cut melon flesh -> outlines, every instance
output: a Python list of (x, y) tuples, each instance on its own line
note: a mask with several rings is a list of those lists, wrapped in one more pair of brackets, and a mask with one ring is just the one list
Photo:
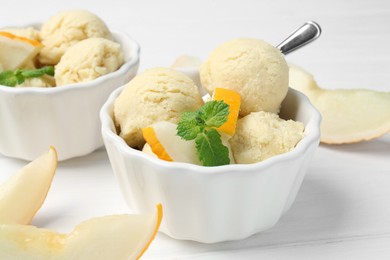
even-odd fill
[[(142, 133), (152, 152), (159, 158), (166, 161), (173, 161), (173, 160), (170, 155), (167, 151), (165, 147), (161, 142), (159, 138), (160, 138), (161, 134), (165, 134), (165, 132), (167, 129), (167, 127), (162, 127), (162, 128), (157, 125), (152, 126), (148, 127), (142, 129)], [(156, 132), (156, 127), (157, 129), (158, 134), (159, 132), (159, 136), (157, 136)], [(168, 138), (168, 135), (164, 137)]]
[(331, 144), (353, 143), (356, 142), (370, 140), (386, 133), (390, 132), (390, 92), (382, 92), (363, 89), (345, 89), (329, 90), (319, 88), (313, 76), (304, 70), (294, 65), (290, 64), (289, 85), (293, 88), (304, 93), (319, 111), (322, 117), (321, 130), (321, 142)]
[(29, 224), (36, 213), (41, 207), (46, 197), (52, 182), (57, 166), (57, 154), (55, 149), (52, 146), (49, 151), (25, 166), (12, 176), (0, 186), (0, 223), (8, 222), (22, 224)]
[(22, 37), (17, 36), (7, 32), (0, 32), (0, 63), (2, 64), (3, 70), (14, 70), (19, 68), (25, 63), (34, 58), (38, 53), (43, 46), (37, 41)]
[(69, 234), (60, 234), (50, 230), (37, 228), (33, 226), (14, 224), (0, 224), (0, 259), (14, 260), (21, 259), (49, 260), (83, 260), (87, 259), (102, 260), (112, 259), (119, 260), (138, 259), (145, 251), (156, 234), (162, 219), (162, 206), (159, 204), (155, 213), (134, 215), (115, 215), (91, 219), (80, 224)]
[(233, 136), (235, 132), (236, 127), (240, 109), (241, 102), (241, 98), (239, 93), (229, 89), (221, 88), (215, 88), (213, 95), (213, 100), (221, 100), (225, 103), (229, 105), (229, 112), (228, 119), (224, 124), (217, 128), (218, 131), (221, 131), (231, 136)]
[(172, 161), (178, 162), (182, 162), (201, 165), (196, 153), (195, 141), (193, 140), (186, 141), (176, 134), (177, 132), (177, 125), (173, 123), (166, 121), (160, 121), (148, 127), (152, 129), (158, 142), (157, 145), (151, 136), (146, 135), (144, 129), (143, 131), (144, 137), (154, 154), (160, 159), (167, 160), (166, 158), (171, 158)]
[[(155, 134), (155, 138), (151, 138), (145, 135), (145, 131), (143, 128), (144, 137), (147, 142), (143, 148), (143, 152), (159, 158), (165, 160), (166, 160), (167, 156), (175, 162), (181, 162), (202, 165), (198, 158), (196, 149), (196, 145), (194, 140), (185, 140), (177, 135), (177, 125), (167, 121), (160, 121), (146, 128), (153, 128), (153, 133)], [(230, 136), (220, 132), (222, 143), (229, 149), (230, 164), (235, 163), (234, 158), (232, 154), (229, 142)], [(158, 142), (156, 146), (156, 138)]]

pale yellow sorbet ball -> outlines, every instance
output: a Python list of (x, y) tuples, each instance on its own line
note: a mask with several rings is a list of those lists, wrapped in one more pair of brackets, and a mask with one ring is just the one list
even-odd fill
[(231, 146), (236, 163), (243, 164), (248, 164), (262, 161), (276, 155), (291, 151), (303, 137), (304, 129), (303, 123), (290, 120), (284, 120), (278, 117), (278, 115), (268, 112), (261, 111), (257, 112), (254, 112), (238, 120), (235, 135), (230, 140)]
[(239, 93), (242, 99), (240, 115), (245, 116), (251, 112), (264, 111), (278, 113), (282, 102), (286, 95), (288, 90), (288, 77), (289, 69), (283, 55), (280, 50), (261, 40), (245, 38), (239, 38), (224, 43), (215, 49), (204, 63), (200, 66), (200, 76), (202, 85), (211, 94), (216, 87), (231, 89)]
[(39, 57), (39, 61), (43, 64), (54, 65), (58, 63), (61, 57), (69, 47), (82, 40), (93, 37), (97, 37), (111, 39), (111, 34), (105, 23), (96, 15), (86, 10), (74, 10), (70, 11), (65, 11), (53, 16), (46, 22), (42, 26), (40, 35), (43, 46), (44, 46), (40, 52)]
[(47, 88), (54, 87), (56, 83), (55, 84), (55, 80), (53, 77), (46, 75), (43, 76), (38, 78), (31, 78), (27, 79), (21, 84), (16, 85), (15, 87), (38, 87)]
[(90, 38), (79, 42), (68, 49), (62, 57), (59, 63), (55, 67), (55, 78), (57, 86), (72, 84), (90, 81), (106, 74), (116, 71), (124, 62), (124, 58), (119, 44), (103, 38)]
[(129, 146), (141, 149), (145, 143), (141, 129), (159, 121), (168, 121), (173, 123), (177, 123), (181, 116), (182, 112), (189, 111), (195, 111), (204, 103), (195, 84), (190, 78), (182, 73), (166, 68), (154, 68), (145, 71), (137, 76), (124, 86), (123, 90), (114, 103), (114, 119), (116, 127), (119, 129), (119, 134), (126, 142)]

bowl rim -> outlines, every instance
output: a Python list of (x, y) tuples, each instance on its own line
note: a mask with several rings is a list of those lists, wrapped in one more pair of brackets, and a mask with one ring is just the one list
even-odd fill
[[(210, 167), (180, 162), (169, 162), (148, 155), (139, 150), (134, 149), (128, 146), (126, 142), (116, 133), (115, 133), (110, 129), (110, 125), (114, 124), (113, 120), (110, 114), (110, 110), (114, 101), (119, 94), (123, 90), (124, 86), (122, 86), (112, 92), (109, 97), (100, 110), (101, 129), (104, 141), (106, 144), (106, 138), (113, 142), (122, 155), (126, 157), (133, 156), (155, 167), (167, 169), (172, 171), (160, 171), (162, 172), (169, 173), (181, 172), (181, 170), (198, 172), (196, 174), (221, 174), (233, 171), (247, 171), (245, 172), (261, 171), (271, 167), (279, 162), (281, 162), (293, 160), (305, 153), (312, 145), (319, 144), (321, 115), (304, 94), (290, 87), (288, 91), (299, 98), (301, 102), (306, 103), (309, 109), (310, 117), (305, 127), (304, 136), (293, 150), (267, 159), (263, 161), (251, 164), (233, 164)], [(310, 129), (307, 133), (306, 129)]]
[[(52, 94), (73, 91), (71, 90), (78, 89), (78, 90), (85, 89), (93, 88), (98, 85), (102, 85), (102, 83), (110, 80), (126, 73), (128, 70), (139, 62), (141, 49), (139, 43), (131, 37), (125, 32), (117, 30), (110, 30), (114, 38), (120, 37), (124, 37), (130, 45), (130, 51), (129, 58), (119, 69), (115, 71), (101, 76), (88, 82), (84, 82), (66, 85), (47, 88), (37, 87), (28, 87), (18, 88), (6, 86), (0, 84), (0, 92), (11, 93), (29, 94), (32, 93), (36, 94), (40, 93), (49, 95)], [(38, 23), (27, 24), (26, 27), (37, 27)]]

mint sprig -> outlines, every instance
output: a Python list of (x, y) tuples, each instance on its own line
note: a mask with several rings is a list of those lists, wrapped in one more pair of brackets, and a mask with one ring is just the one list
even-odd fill
[(192, 140), (196, 138), (199, 133), (203, 132), (205, 127), (204, 120), (199, 118), (199, 112), (197, 111), (195, 112), (183, 112), (180, 120), (177, 127), (177, 135), (181, 137), (185, 140)]
[(225, 165), (230, 163), (229, 152), (228, 148), (222, 144), (221, 136), (217, 130), (212, 128), (199, 133), (195, 139), (196, 147), (199, 160), (203, 163), (204, 166), (214, 166)]
[(229, 152), (228, 148), (223, 145), (219, 132), (215, 129), (223, 124), (227, 121), (229, 113), (229, 105), (221, 101), (208, 101), (198, 111), (190, 112), (184, 112), (177, 126), (177, 135), (181, 137), (185, 140), (195, 140), (198, 158), (202, 162), (204, 166), (215, 166), (230, 164)]
[(206, 102), (199, 110), (199, 117), (203, 120), (205, 125), (208, 127), (218, 127), (225, 123), (227, 121), (229, 113), (229, 105), (220, 100), (221, 101), (214, 101)]
[(54, 76), (54, 67), (52, 66), (47, 66), (37, 69), (18, 69), (13, 71), (9, 70), (1, 72), (0, 75), (0, 85), (8, 86), (10, 87), (14, 87), (17, 85), (24, 83), (25, 80), (31, 78), (35, 78), (40, 77), (44, 75), (47, 75)]

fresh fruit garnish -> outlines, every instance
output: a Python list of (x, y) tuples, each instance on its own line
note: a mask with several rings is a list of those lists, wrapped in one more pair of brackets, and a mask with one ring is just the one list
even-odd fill
[(49, 151), (25, 166), (12, 176), (0, 186), (0, 222), (24, 224), (29, 224), (36, 213), (41, 207), (46, 197), (56, 170), (57, 164), (57, 154), (55, 148), (51, 147)]
[(4, 70), (14, 70), (18, 68), (23, 64), (36, 56), (42, 47), (42, 45), (40, 42), (23, 37), (17, 36), (13, 34), (6, 32), (0, 32), (0, 62), (2, 65)]
[(241, 102), (240, 94), (232, 90), (227, 89), (223, 88), (215, 88), (213, 95), (213, 100), (222, 100), (227, 104), (229, 105), (229, 113), (227, 121), (224, 124), (217, 128), (217, 130), (221, 131), (231, 136), (233, 136), (235, 132), (237, 122), (240, 108)]
[(229, 154), (229, 150), (222, 142), (220, 133), (215, 129), (223, 125), (228, 120), (229, 110), (229, 105), (220, 100), (221, 101), (210, 101), (205, 103), (199, 110), (192, 112), (184, 112), (178, 124), (177, 131), (177, 135), (186, 140), (195, 140), (195, 143), (198, 157), (204, 166), (216, 166), (230, 164)]
[(163, 160), (170, 161), (190, 163), (199, 165), (200, 163), (196, 153), (195, 142), (194, 140), (188, 141), (184, 140), (176, 134), (177, 125), (167, 121), (160, 121), (146, 128), (142, 129), (143, 135), (146, 141), (148, 146), (144, 147), (143, 152), (149, 146), (152, 151), (154, 155)]
[[(145, 215), (138, 215), (139, 221), (141, 225), (137, 225), (138, 229), (134, 228), (132, 233), (135, 233), (134, 230), (141, 231), (140, 233), (144, 232), (144, 237), (138, 239), (138, 243), (136, 248), (138, 249), (142, 248), (142, 249), (139, 253), (138, 250), (134, 250), (134, 253), (131, 255), (137, 256), (136, 259), (138, 259), (143, 255), (150, 245), (154, 239), (159, 229), (163, 216), (163, 208), (161, 204), (157, 204), (156, 209), (157, 209), (155, 214), (153, 215), (148, 214), (150, 221), (147, 220)], [(139, 223), (134, 223), (137, 224)]]
[(319, 111), (322, 117), (321, 128), (321, 142), (331, 144), (351, 143), (368, 140), (378, 137), (386, 133), (390, 132), (390, 92), (382, 92), (370, 90), (358, 89), (345, 89), (329, 90), (320, 88), (311, 74), (296, 66), (290, 64), (290, 68), (289, 85), (305, 94)]
[(161, 143), (155, 132), (153, 127), (147, 127), (142, 129), (142, 133), (144, 138), (149, 145), (153, 152), (159, 158), (166, 161), (173, 161), (172, 159), (164, 147)]
[(42, 229), (32, 226), (16, 224), (0, 224), (0, 259), (43, 259), (64, 260), (68, 259), (79, 260), (91, 259), (98, 260), (102, 260), (113, 259), (118, 260), (139, 259), (154, 239), (160, 225), (163, 213), (161, 204), (158, 204), (156, 212), (148, 214), (128, 215), (117, 215), (101, 217), (88, 220), (80, 224), (69, 234), (62, 234), (46, 229)]
[(54, 76), (54, 67), (52, 66), (47, 66), (37, 69), (18, 69), (13, 71), (9, 70), (1, 72), (0, 73), (0, 85), (2, 85), (12, 87), (21, 84), (27, 79), (41, 77), (44, 75)]

